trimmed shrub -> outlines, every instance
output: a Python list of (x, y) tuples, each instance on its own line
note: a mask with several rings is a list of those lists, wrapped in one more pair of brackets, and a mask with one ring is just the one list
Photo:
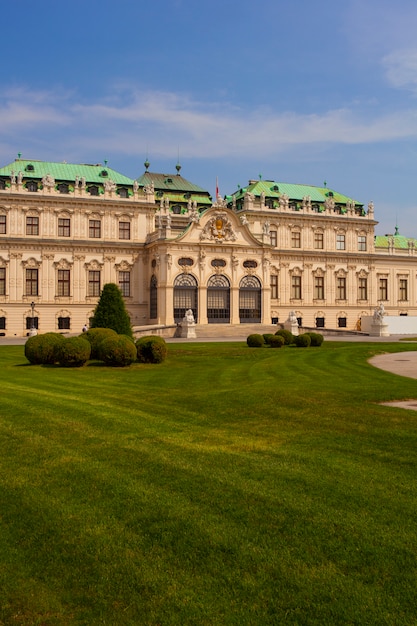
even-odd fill
[(99, 358), (107, 365), (115, 367), (127, 367), (137, 360), (137, 350), (133, 341), (124, 335), (117, 335), (114, 337), (108, 337), (101, 342), (98, 348)]
[(138, 361), (144, 363), (160, 363), (164, 361), (167, 355), (167, 345), (164, 339), (158, 336), (146, 336), (140, 338), (136, 341), (137, 357)]
[(309, 332), (305, 334), (307, 334), (310, 336), (311, 340), (311, 346), (314, 347), (319, 347), (323, 344), (324, 338), (322, 334), (313, 332)]
[(285, 343), (284, 337), (283, 337), (279, 335), (272, 335), (269, 339), (268, 344), (269, 344), (271, 348), (281, 348)]
[(57, 347), (57, 356), (59, 364), (64, 367), (81, 367), (89, 360), (91, 352), (91, 346), (88, 341), (80, 337), (71, 337), (66, 339)]
[(260, 334), (252, 334), (247, 337), (247, 345), (250, 347), (260, 347), (264, 346), (264, 339), (262, 335)]
[(51, 332), (49, 333), (34, 335), (28, 339), (25, 344), (25, 355), (31, 364), (53, 364), (57, 362), (57, 347), (66, 339), (60, 334)]
[(132, 336), (132, 331), (129, 314), (126, 309), (122, 294), (120, 288), (115, 283), (107, 283), (104, 286), (99, 300), (95, 309), (91, 324), (91, 328), (107, 328), (112, 329), (118, 334), (122, 334)]
[(295, 343), (297, 347), (309, 347), (311, 344), (311, 339), (309, 335), (310, 334), (305, 333), (299, 335), (295, 337)]
[(262, 335), (264, 340), (264, 343), (270, 345), (270, 338), (275, 336), (274, 335), (273, 333), (266, 333)]
[(91, 328), (86, 332), (82, 334), (78, 337), (90, 343), (91, 349), (91, 359), (100, 359), (99, 352), (99, 347), (101, 342), (105, 339), (109, 337), (118, 337), (117, 333), (113, 330), (109, 328)]
[(289, 330), (283, 329), (279, 329), (275, 334), (276, 336), (280, 336), (284, 338), (285, 345), (290, 345), (294, 343), (295, 339), (294, 335)]

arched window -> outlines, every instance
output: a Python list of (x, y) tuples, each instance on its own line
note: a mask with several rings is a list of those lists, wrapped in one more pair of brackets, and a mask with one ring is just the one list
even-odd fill
[(239, 311), (240, 323), (261, 323), (261, 284), (258, 278), (254, 276), (246, 276), (240, 281), (239, 296)]
[(176, 323), (181, 322), (187, 310), (192, 309), (194, 317), (196, 323), (198, 318), (197, 297), (197, 286), (198, 288), (197, 280), (192, 276), (188, 274), (182, 274), (177, 276), (174, 282), (174, 319)]
[(150, 319), (157, 319), (158, 315), (157, 298), (158, 283), (155, 275), (152, 275), (150, 283)]
[(207, 287), (207, 313), (208, 323), (230, 323), (230, 284), (228, 278), (222, 275), (215, 275), (210, 277)]

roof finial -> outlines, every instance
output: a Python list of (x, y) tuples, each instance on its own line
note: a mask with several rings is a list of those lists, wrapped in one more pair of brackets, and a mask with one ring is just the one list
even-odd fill
[(146, 171), (148, 171), (150, 164), (148, 159), (147, 157), (144, 163), (144, 164)]
[(180, 175), (181, 166), (179, 162), (177, 162), (176, 167), (175, 165), (177, 172), (177, 174)]
[(327, 182), (325, 179), (324, 183), (324, 187), (327, 187)]
[(18, 154), (18, 158), (20, 161), (21, 157), (21, 152), (19, 152)]
[(104, 159), (104, 165), (107, 166), (108, 162), (108, 160), (106, 159)]

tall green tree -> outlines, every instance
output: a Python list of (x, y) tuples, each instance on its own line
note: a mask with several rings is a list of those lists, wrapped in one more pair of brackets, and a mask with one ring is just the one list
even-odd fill
[(91, 328), (108, 328), (112, 329), (119, 334), (123, 334), (133, 338), (133, 335), (130, 321), (120, 289), (115, 283), (109, 283), (104, 285), (99, 301), (96, 306), (91, 324)]

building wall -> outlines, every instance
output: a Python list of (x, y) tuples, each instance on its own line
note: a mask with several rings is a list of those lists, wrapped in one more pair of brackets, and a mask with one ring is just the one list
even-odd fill
[[(59, 318), (70, 319), (70, 332), (79, 332), (91, 316), (97, 303), (99, 291), (92, 295), (91, 272), (100, 278), (99, 288), (109, 281), (122, 285), (122, 277), (130, 277), (130, 295), (126, 296), (126, 305), (134, 326), (174, 323), (175, 282), (183, 275), (192, 276), (197, 286), (198, 323), (206, 325), (210, 283), (217, 277), (224, 277), (230, 286), (230, 323), (240, 323), (240, 285), (250, 277), (258, 280), (261, 287), (260, 322), (270, 324), (273, 319), (284, 322), (293, 310), (305, 326), (315, 326), (318, 320), (328, 328), (337, 328), (342, 322), (349, 329), (358, 328), (361, 316), (370, 315), (382, 300), (388, 315), (417, 315), (417, 260), (415, 248), (397, 249), (394, 242), (388, 249), (374, 249), (374, 210), (360, 216), (351, 211), (336, 216), (330, 208), (319, 214), (312, 213), (308, 206), (296, 212), (288, 208), (268, 209), (260, 199), (249, 198), (241, 211), (228, 209), (221, 199), (200, 215), (169, 216), (169, 205), (159, 210), (153, 194), (137, 192), (130, 198), (119, 198), (108, 192), (98, 198), (80, 190), (71, 194), (61, 194), (53, 190), (32, 193), (15, 185), (12, 189), (0, 190), (0, 216), (4, 216), (5, 232), (0, 232), (0, 320), (6, 326), (0, 330), (7, 335), (26, 335), (28, 319), (38, 318), (40, 332), (59, 331)], [(157, 282), (158, 304), (156, 317), (151, 317), (150, 288), (152, 276)], [(38, 275), (37, 291), (32, 291), (27, 277)], [(63, 272), (69, 278), (65, 288), (59, 279)], [(125, 228), (129, 224), (129, 239)]]

